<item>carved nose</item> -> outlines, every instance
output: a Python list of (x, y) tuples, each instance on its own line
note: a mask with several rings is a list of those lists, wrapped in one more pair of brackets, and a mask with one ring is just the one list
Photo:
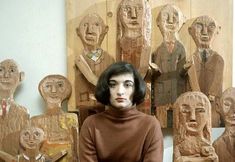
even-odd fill
[(196, 121), (195, 111), (192, 110), (190, 113), (190, 121)]
[(7, 70), (4, 74), (4, 77), (8, 78), (10, 75), (10, 74)]
[(56, 91), (56, 86), (54, 85), (52, 85), (51, 90), (52, 93), (56, 93), (57, 89)]
[(87, 30), (86, 28), (86, 33), (91, 34), (93, 29), (92, 25), (88, 25)]
[(202, 33), (203, 35), (207, 35), (207, 28), (204, 24), (202, 28)]
[(173, 20), (174, 22), (173, 18), (173, 14), (169, 14), (168, 17), (168, 22), (169, 24), (173, 24)]
[(137, 14), (136, 7), (132, 7), (131, 10), (131, 18), (137, 18)]

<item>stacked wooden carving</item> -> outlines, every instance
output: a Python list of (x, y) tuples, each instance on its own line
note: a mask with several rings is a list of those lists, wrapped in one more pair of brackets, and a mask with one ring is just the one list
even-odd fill
[[(222, 83), (224, 62), (222, 57), (211, 48), (212, 40), (218, 28), (214, 19), (208, 16), (197, 17), (188, 30), (196, 45), (196, 50), (192, 55), (187, 53), (183, 45), (179, 39), (178, 34), (186, 19), (178, 7), (171, 5), (163, 6), (156, 21), (163, 38), (162, 44), (151, 54), (151, 9), (147, 0), (122, 0), (118, 8), (117, 41), (117, 61), (125, 61), (135, 65), (150, 87), (145, 102), (137, 108), (146, 113), (150, 112), (150, 99), (154, 108), (151, 112), (158, 118), (163, 128), (174, 126), (174, 162), (200, 162), (235, 161), (235, 92), (234, 88), (230, 88), (222, 94)], [(29, 118), (26, 108), (16, 104), (13, 97), (15, 90), (23, 79), (24, 73), (19, 71), (18, 67), (13, 60), (4, 60), (0, 64), (0, 161), (40, 162), (53, 161), (74, 162), (78, 161), (78, 120), (81, 125), (87, 116), (103, 111), (106, 108), (94, 99), (94, 91), (98, 78), (103, 70), (116, 60), (101, 48), (101, 44), (109, 28), (98, 14), (90, 13), (83, 18), (76, 30), (77, 35), (82, 41), (84, 51), (74, 60), (75, 70), (75, 86), (76, 106), (79, 111), (79, 119), (76, 114), (63, 112), (61, 103), (71, 95), (71, 86), (68, 80), (60, 75), (48, 75), (39, 83), (39, 91), (46, 103), (46, 110), (45, 114)], [(225, 131), (223, 135), (212, 144), (211, 135), (211, 127), (221, 126), (222, 118), (224, 119)], [(186, 61), (186, 55), (191, 57)]]

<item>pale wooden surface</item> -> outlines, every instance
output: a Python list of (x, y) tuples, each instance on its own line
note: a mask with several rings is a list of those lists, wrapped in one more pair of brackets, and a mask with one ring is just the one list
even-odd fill
[[(212, 49), (220, 54), (223, 58), (225, 62), (224, 73), (224, 78), (223, 89), (231, 87), (232, 83), (232, 6), (233, 0), (225, 0), (227, 1), (219, 0), (149, 0), (152, 11), (152, 51), (156, 50), (162, 41), (162, 36), (159, 29), (156, 24), (156, 18), (161, 8), (166, 4), (173, 4), (179, 7), (180, 9), (186, 17), (186, 22), (180, 31), (179, 34), (180, 39), (185, 46), (187, 58), (195, 51), (196, 47), (191, 37), (188, 32), (188, 28), (192, 23), (195, 18), (202, 15), (206, 15), (210, 16), (216, 20), (218, 24), (221, 28), (218, 35), (216, 35), (213, 43), (212, 44)], [(82, 18), (89, 13), (98, 13), (103, 19), (105, 24), (109, 25), (109, 31), (104, 39), (101, 47), (115, 58), (116, 58), (116, 47), (117, 25), (117, 16), (116, 18), (118, 4), (122, 1), (120, 0), (66, 0), (67, 16), (67, 61), (68, 79), (71, 81), (73, 89), (72, 95), (69, 101), (68, 106), (70, 111), (77, 111), (75, 105), (74, 81), (75, 75), (74, 70), (75, 66), (74, 61), (76, 56), (83, 50), (83, 46), (81, 41), (79, 37), (77, 36), (75, 28), (77, 28)]]

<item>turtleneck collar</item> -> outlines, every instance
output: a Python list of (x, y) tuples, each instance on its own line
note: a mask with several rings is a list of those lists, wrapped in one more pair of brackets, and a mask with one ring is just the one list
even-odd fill
[(131, 117), (132, 116), (138, 114), (139, 111), (136, 109), (136, 105), (134, 105), (128, 108), (119, 109), (111, 106), (110, 105), (106, 111), (106, 113), (114, 117), (121, 118)]

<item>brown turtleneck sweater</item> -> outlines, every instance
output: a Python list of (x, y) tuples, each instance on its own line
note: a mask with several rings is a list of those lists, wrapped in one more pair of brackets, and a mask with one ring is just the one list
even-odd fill
[(139, 111), (134, 107), (128, 109), (120, 110), (111, 107), (104, 112), (88, 117), (83, 124), (80, 134), (80, 152), (79, 156), (80, 158), (80, 162), (163, 162), (163, 138), (159, 122), (156, 118), (145, 114)]

